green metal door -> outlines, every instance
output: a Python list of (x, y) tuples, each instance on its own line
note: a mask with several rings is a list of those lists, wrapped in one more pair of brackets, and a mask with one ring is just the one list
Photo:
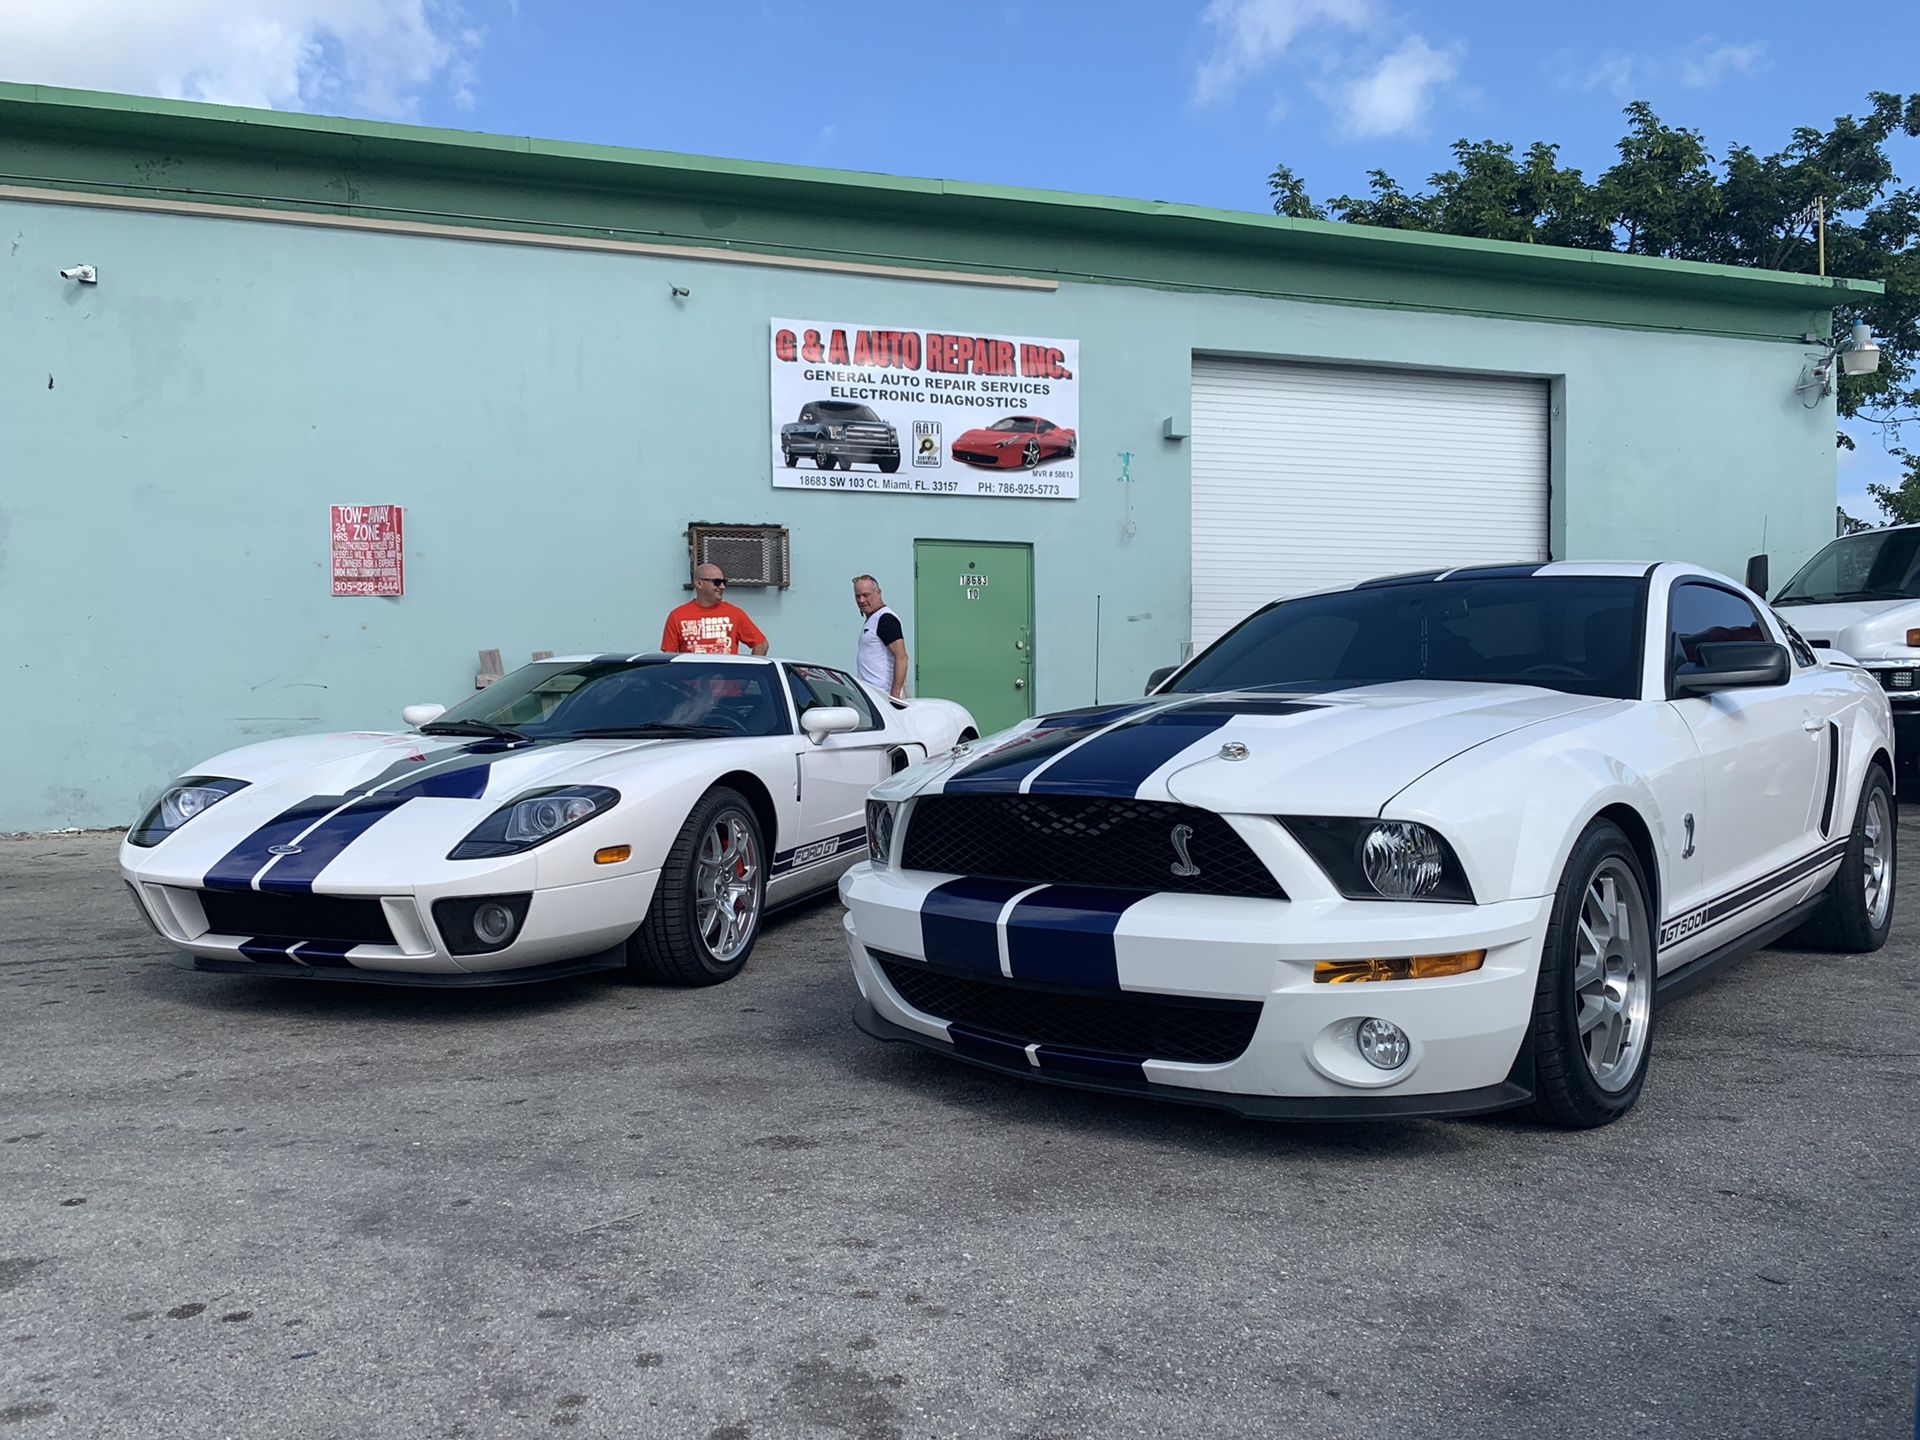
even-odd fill
[(1033, 714), (1034, 659), (1033, 648), (1032, 547), (1025, 544), (931, 540), (915, 541), (915, 695), (951, 699), (969, 707), (983, 736), (1012, 725)]

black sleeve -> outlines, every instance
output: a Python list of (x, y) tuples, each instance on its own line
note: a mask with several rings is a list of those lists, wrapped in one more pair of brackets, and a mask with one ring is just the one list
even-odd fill
[(875, 634), (882, 644), (889, 647), (894, 643), (903, 639), (903, 629), (896, 615), (890, 613), (881, 616), (876, 626)]

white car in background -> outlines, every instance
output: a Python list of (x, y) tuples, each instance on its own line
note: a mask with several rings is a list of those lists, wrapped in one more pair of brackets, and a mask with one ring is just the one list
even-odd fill
[(1777, 592), (1772, 602), (1779, 614), (1815, 648), (1836, 650), (1858, 662), (1888, 693), (1902, 769), (1911, 776), (1920, 757), (1920, 524), (1871, 530), (1839, 538), (1824, 547)]
[(623, 964), (641, 977), (690, 985), (729, 980), (747, 961), (767, 908), (826, 889), (865, 852), (863, 800), (876, 782), (975, 733), (965, 708), (940, 700), (893, 701), (833, 667), (746, 657), (614, 653), (546, 660), (515, 671), (455, 708), (409, 707), (410, 733), (359, 732), (267, 741), (215, 756), (171, 784), (125, 838), (119, 862), (143, 916), (201, 969), (325, 979), (452, 985), (524, 981)]
[(1271, 604), (1207, 647), (1143, 700), (1042, 717), (885, 781), (867, 805), (872, 858), (840, 881), (863, 1029), (1035, 1080), (1218, 1106), (1253, 1116), (1315, 1118), (1467, 1113), (1526, 1105), (1570, 1128), (1606, 1124), (1633, 1106), (1646, 1080), (1662, 993), (1793, 929), (1809, 945), (1860, 953), (1881, 947), (1892, 923), (1896, 855), (1887, 695), (1857, 664), (1802, 645), (1749, 590), (1690, 565), (1557, 564), (1470, 568), (1399, 577)]

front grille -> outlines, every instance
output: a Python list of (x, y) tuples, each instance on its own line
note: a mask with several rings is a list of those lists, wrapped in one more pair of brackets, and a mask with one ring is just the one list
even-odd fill
[(1262, 1009), (1261, 1002), (1134, 994), (1088, 995), (1011, 982), (956, 976), (909, 962), (875, 955), (891, 987), (913, 1008), (941, 1020), (973, 1025), (1022, 1044), (1056, 1045), (1125, 1056), (1207, 1064), (1226, 1063), (1239, 1057), (1249, 1045)]
[(1872, 672), (1884, 690), (1906, 692), (1915, 690), (1915, 671), (1911, 669), (1877, 669)]
[(901, 862), (902, 868), (1048, 884), (1075, 884), (1170, 892), (1285, 899), (1284, 889), (1229, 824), (1213, 812), (1170, 803), (1096, 797), (1013, 795), (932, 795), (917, 800), (910, 815)]
[(390, 946), (396, 943), (379, 900), (308, 894), (283, 894), (205, 890), (198, 892), (212, 934), (282, 938), (293, 940), (324, 940)]
[(956, 459), (968, 462), (991, 465), (997, 463), (997, 453), (956, 449), (954, 455)]

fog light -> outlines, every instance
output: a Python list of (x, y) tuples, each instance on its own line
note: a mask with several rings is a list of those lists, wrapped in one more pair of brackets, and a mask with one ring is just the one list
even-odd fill
[(511, 937), (516, 926), (516, 916), (506, 906), (496, 902), (489, 902), (481, 905), (474, 911), (473, 926), (475, 935), (486, 945), (492, 947), (503, 946)]
[(1363, 1058), (1378, 1069), (1393, 1070), (1404, 1065), (1410, 1054), (1410, 1041), (1406, 1033), (1393, 1023), (1379, 1018), (1369, 1018), (1362, 1021), (1357, 1031), (1356, 1042)]

